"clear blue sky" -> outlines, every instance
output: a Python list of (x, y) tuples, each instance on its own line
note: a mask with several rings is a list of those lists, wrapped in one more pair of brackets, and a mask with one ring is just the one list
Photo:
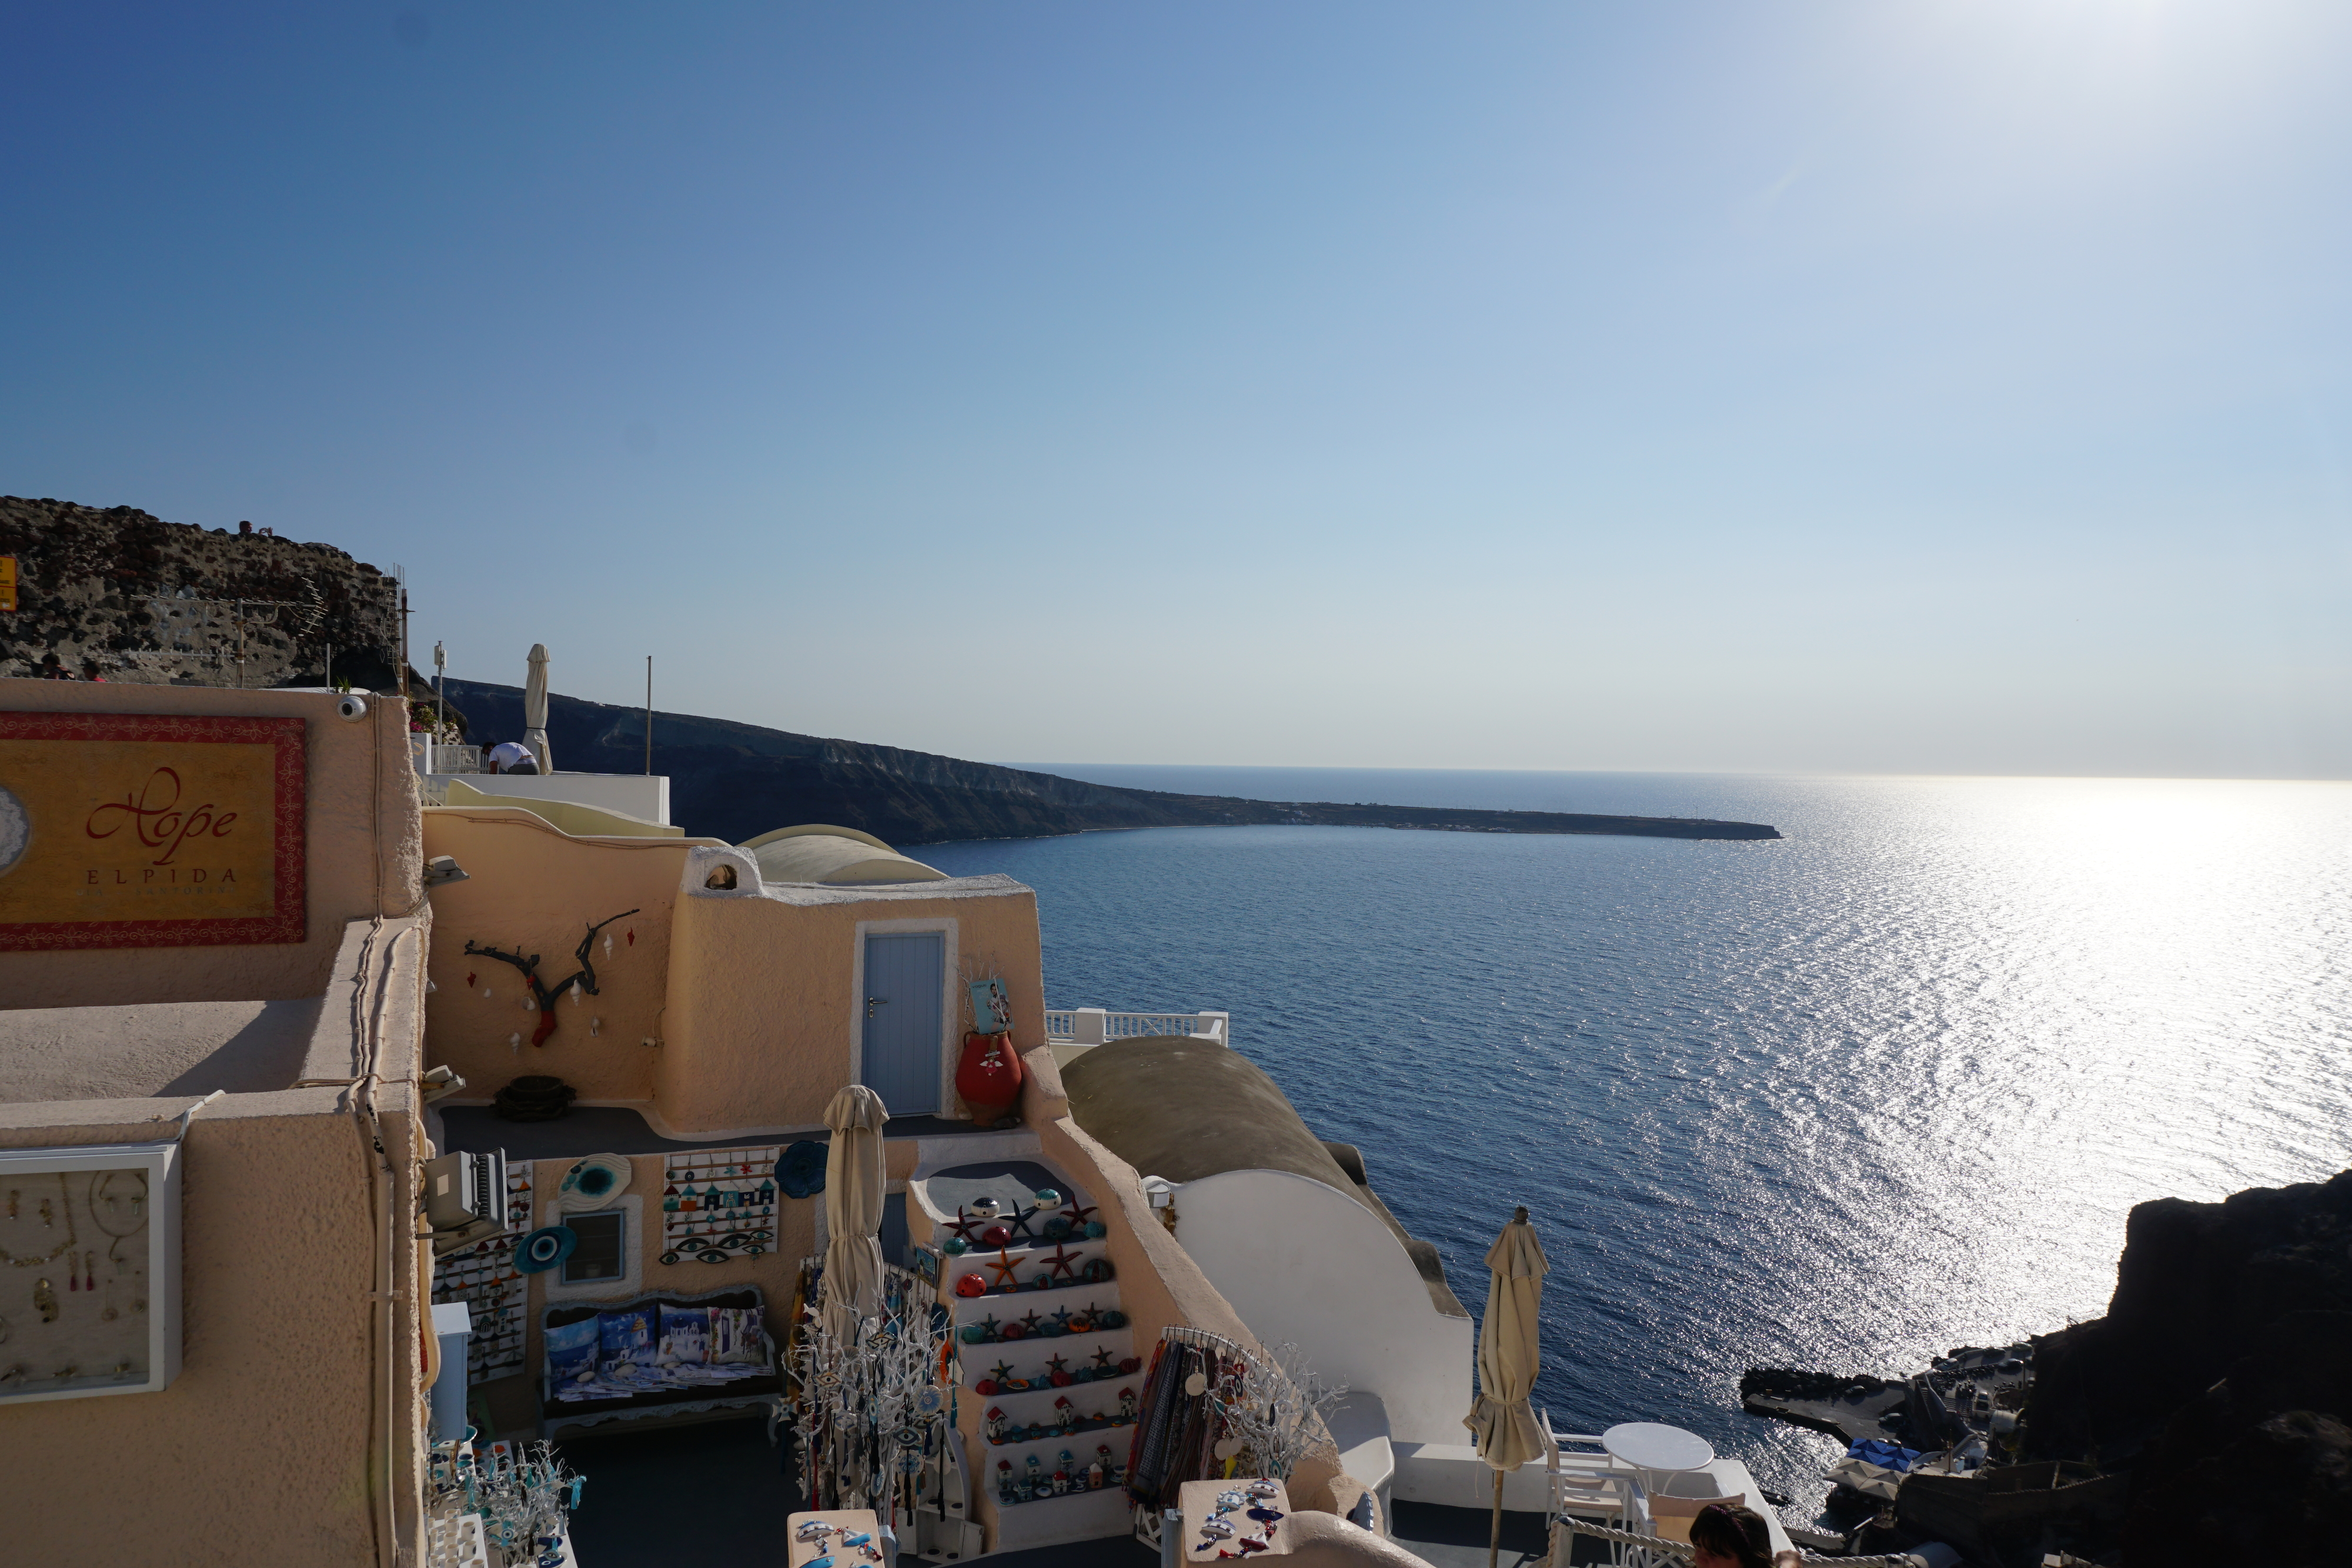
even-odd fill
[(519, 682), (530, 643), (551, 645), (559, 690), (631, 702), (653, 652), (662, 706), (972, 757), (1107, 761), (2352, 777), (2352, 5), (2247, 3), (1528, 5), (129, 5), (95, 1), (2, 12), (0, 491), (140, 507), (184, 523), (267, 525), (407, 569), (420, 657), (444, 638), (456, 674)]

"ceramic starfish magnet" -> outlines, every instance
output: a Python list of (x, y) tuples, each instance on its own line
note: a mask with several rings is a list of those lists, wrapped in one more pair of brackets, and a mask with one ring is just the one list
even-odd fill
[(983, 1261), (982, 1267), (994, 1272), (997, 1276), (991, 1288), (1018, 1289), (1015, 1274), (1016, 1265), (1010, 1260), (1008, 1251), (1001, 1248), (999, 1260)]
[(1099, 1373), (1107, 1373), (1117, 1365), (1117, 1358), (1108, 1348), (1102, 1348), (1094, 1353), (1093, 1360)]
[(1075, 1268), (1079, 1260), (1068, 1253), (1066, 1247), (1057, 1243), (1056, 1252), (1053, 1260), (1047, 1260), (1048, 1278), (1067, 1278), (1073, 1283), (1077, 1282)]
[(960, 1203), (956, 1220), (948, 1223), (957, 1236), (970, 1244), (976, 1240), (978, 1230), (985, 1227), (989, 1222), (987, 1218), (977, 1217), (968, 1217)]
[(1025, 1234), (1037, 1240), (1036, 1233), (1030, 1229), (1029, 1223), (1041, 1210), (1036, 1205), (1024, 1209), (1016, 1204), (1011, 1221), (1012, 1233), (1016, 1238)]
[(1097, 1210), (1096, 1207), (1079, 1205), (1074, 1198), (1069, 1207), (1063, 1211), (1075, 1229), (1082, 1229), (1087, 1221)]

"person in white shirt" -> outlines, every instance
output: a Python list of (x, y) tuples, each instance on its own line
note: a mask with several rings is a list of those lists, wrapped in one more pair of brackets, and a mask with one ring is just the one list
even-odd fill
[(493, 747), (485, 758), (492, 773), (517, 774), (537, 774), (540, 770), (535, 754), (519, 742), (509, 741)]

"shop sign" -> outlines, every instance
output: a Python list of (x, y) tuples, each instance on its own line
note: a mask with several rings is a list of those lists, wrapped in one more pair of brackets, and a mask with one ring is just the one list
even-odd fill
[(300, 718), (186, 716), (0, 712), (0, 950), (299, 943), (305, 938), (305, 741)]

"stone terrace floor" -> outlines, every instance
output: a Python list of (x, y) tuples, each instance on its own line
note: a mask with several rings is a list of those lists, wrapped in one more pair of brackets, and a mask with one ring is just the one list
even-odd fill
[[(651, 1432), (568, 1436), (555, 1444), (564, 1461), (588, 1479), (582, 1506), (572, 1517), (572, 1544), (580, 1568), (674, 1568), (682, 1563), (720, 1568), (784, 1568), (784, 1519), (801, 1504), (798, 1488), (759, 1419), (714, 1422)], [(1397, 1508), (1395, 1540), (1438, 1568), (1486, 1568), (1489, 1516), (1476, 1511), (1404, 1502)], [(1129, 1540), (1087, 1542), (978, 1559), (1005, 1568), (1154, 1568), (1159, 1554)], [(1543, 1561), (1543, 1533), (1539, 1516), (1507, 1512), (1499, 1568), (1534, 1568)]]

